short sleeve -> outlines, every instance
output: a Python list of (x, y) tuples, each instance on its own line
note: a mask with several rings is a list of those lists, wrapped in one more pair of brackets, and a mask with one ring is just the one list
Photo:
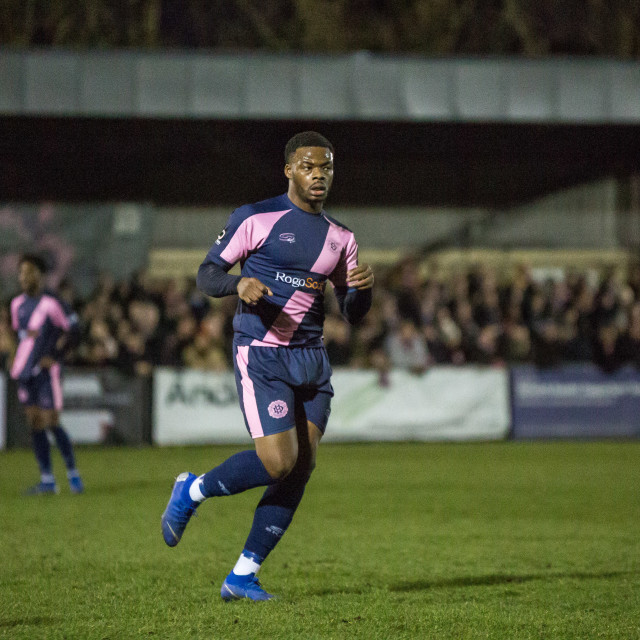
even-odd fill
[(216, 239), (214, 243), (211, 247), (206, 257), (205, 262), (212, 262), (222, 267), (227, 268), (233, 265), (237, 262), (245, 259), (251, 250), (247, 230), (249, 223), (250, 217), (243, 215), (242, 208), (235, 210), (230, 216), (225, 226)]
[(329, 275), (329, 279), (336, 288), (343, 288), (347, 287), (347, 273), (358, 265), (358, 247), (353, 234), (350, 234), (349, 240), (343, 250), (339, 261), (332, 273)]
[(231, 215), (227, 224), (214, 243), (207, 255), (205, 262), (210, 261), (224, 268), (228, 268), (239, 261), (244, 261), (250, 253), (259, 249), (265, 241), (277, 221), (290, 210), (257, 212), (249, 206), (245, 206), (234, 211)]
[(11, 324), (14, 331), (18, 331), (19, 327), (18, 314), (18, 310), (20, 303), (20, 297), (17, 297), (12, 300), (10, 307), (11, 317)]
[(47, 311), (52, 323), (57, 327), (65, 331), (69, 331), (71, 327), (71, 321), (61, 303), (54, 298), (49, 298), (48, 302), (49, 302)]

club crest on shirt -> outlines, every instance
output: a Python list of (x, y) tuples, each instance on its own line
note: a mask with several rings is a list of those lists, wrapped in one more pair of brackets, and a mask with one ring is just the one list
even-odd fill
[(279, 236), (279, 240), (284, 242), (295, 243), (295, 234), (291, 232), (287, 232), (285, 233), (281, 233)]
[(332, 241), (329, 246), (330, 246), (330, 249), (335, 252), (338, 248), (338, 244)]
[(279, 400), (275, 400), (269, 404), (268, 409), (268, 414), (273, 418), (277, 419), (285, 417), (288, 413), (288, 407), (285, 401)]
[(226, 233), (226, 229), (227, 228), (223, 229), (217, 237), (216, 241), (215, 242), (216, 245), (219, 245), (221, 240), (223, 239)]

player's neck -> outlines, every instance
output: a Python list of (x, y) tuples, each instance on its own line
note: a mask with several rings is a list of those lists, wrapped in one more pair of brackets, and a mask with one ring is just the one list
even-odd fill
[(40, 296), (42, 292), (43, 288), (39, 286), (24, 291), (25, 295), (29, 296), (27, 297), (35, 298)]
[(324, 202), (308, 202), (301, 199), (293, 192), (289, 191), (287, 195), (289, 199), (295, 206), (304, 211), (309, 213), (316, 214), (320, 214), (323, 209)]

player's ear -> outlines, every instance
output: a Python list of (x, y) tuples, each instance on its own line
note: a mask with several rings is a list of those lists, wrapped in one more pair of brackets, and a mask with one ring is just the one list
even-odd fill
[(286, 163), (284, 167), (284, 173), (287, 178), (287, 179), (291, 179), (292, 175), (291, 165), (288, 163)]

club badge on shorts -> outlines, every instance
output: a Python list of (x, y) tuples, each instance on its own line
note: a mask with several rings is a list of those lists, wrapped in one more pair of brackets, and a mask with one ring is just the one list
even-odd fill
[(288, 407), (285, 401), (279, 400), (275, 400), (270, 403), (268, 407), (268, 413), (272, 418), (277, 419), (285, 417), (288, 413)]

